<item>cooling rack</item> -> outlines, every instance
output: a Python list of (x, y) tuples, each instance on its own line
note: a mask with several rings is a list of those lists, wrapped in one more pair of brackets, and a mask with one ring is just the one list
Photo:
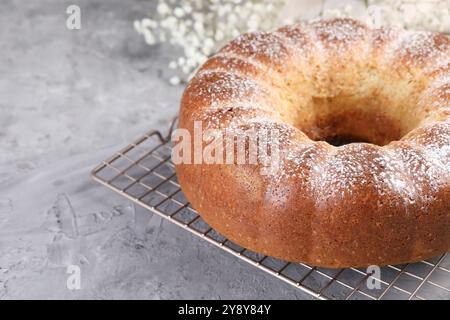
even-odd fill
[[(150, 131), (94, 168), (92, 174), (94, 179), (109, 188), (184, 229), (224, 250), (229, 253), (319, 299), (369, 299), (373, 300), (388, 299), (409, 299), (416, 300), (439, 299), (450, 299), (450, 255), (448, 254), (412, 264), (382, 266), (379, 278), (374, 281), (374, 274), (366, 272), (366, 268), (329, 269), (314, 267), (300, 263), (291, 263), (250, 251), (230, 241), (210, 227), (196, 212), (184, 196), (180, 188), (171, 159), (171, 147), (170, 136), (175, 124), (174, 120), (169, 131), (169, 135), (165, 136), (158, 131)], [(368, 282), (378, 284), (377, 288), (369, 289)]]

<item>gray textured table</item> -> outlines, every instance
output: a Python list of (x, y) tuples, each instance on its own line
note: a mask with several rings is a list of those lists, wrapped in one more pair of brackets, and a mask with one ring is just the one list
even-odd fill
[[(164, 46), (149, 48), (132, 28), (132, 22), (153, 8), (154, 3), (147, 1), (93, 0), (76, 2), (81, 6), (82, 30), (68, 31), (65, 26), (67, 4), (56, 0), (25, 2), (17, 0), (0, 0), (0, 108), (0, 264), (0, 298), (151, 298), (156, 299), (179, 298), (309, 298), (305, 294), (220, 250), (120, 197), (93, 182), (89, 176), (90, 169), (125, 143), (151, 128), (164, 129), (176, 113), (182, 88), (167, 85), (166, 65), (173, 53)], [(72, 291), (67, 288), (67, 266), (72, 264), (81, 266), (81, 289)]]

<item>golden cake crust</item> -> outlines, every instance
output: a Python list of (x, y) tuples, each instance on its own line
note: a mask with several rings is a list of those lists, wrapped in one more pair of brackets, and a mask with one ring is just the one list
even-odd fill
[[(450, 39), (443, 34), (387, 29), (371, 29), (359, 22), (349, 19), (335, 19), (284, 27), (275, 31), (245, 34), (228, 44), (202, 66), (185, 90), (181, 104), (179, 127), (194, 133), (194, 121), (201, 121), (203, 131), (214, 129), (226, 132), (247, 128), (259, 130), (277, 130), (281, 135), (279, 168), (272, 174), (262, 175), (260, 165), (243, 164), (176, 164), (176, 171), (182, 189), (189, 201), (207, 223), (229, 239), (248, 249), (286, 260), (326, 267), (341, 267), (394, 264), (416, 261), (447, 252), (450, 248)], [(355, 132), (373, 143), (352, 143), (337, 147), (320, 140), (325, 137), (344, 135)]]

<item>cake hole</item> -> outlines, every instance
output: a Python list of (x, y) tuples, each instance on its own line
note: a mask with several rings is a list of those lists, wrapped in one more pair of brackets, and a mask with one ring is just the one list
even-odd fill
[(354, 101), (350, 98), (336, 97), (338, 98), (317, 98), (313, 99), (313, 103), (309, 110), (313, 110), (314, 116), (308, 118), (306, 113), (300, 112), (294, 125), (308, 135), (312, 140), (319, 141), (324, 141), (335, 146), (340, 146), (353, 143), (368, 143), (380, 146), (384, 146), (394, 141), (398, 141), (415, 127), (421, 119), (405, 112), (393, 112), (392, 108), (380, 106), (376, 98), (357, 101)]
[(323, 140), (330, 144), (337, 147), (353, 143), (371, 143), (371, 142), (365, 139), (360, 138), (352, 136), (332, 136), (334, 137), (329, 137)]
[(282, 99), (278, 111), (281, 118), (286, 122), (298, 128), (315, 141), (324, 141), (334, 145), (341, 145), (364, 142), (380, 146), (384, 146), (392, 142), (397, 141), (416, 128), (428, 115), (430, 111), (418, 104), (419, 98), (426, 87), (427, 80), (423, 81), (412, 73), (390, 74), (369, 62), (362, 61), (360, 67), (342, 67), (334, 69), (329, 66), (335, 62), (329, 61), (326, 66), (311, 70), (310, 77), (300, 77), (298, 81), (296, 68), (286, 76), (289, 80), (289, 87), (280, 85), (280, 91), (276, 99)]
[(350, 110), (352, 111), (338, 112), (321, 117), (316, 120), (317, 131), (319, 132), (318, 140), (322, 140), (334, 145), (336, 144), (343, 145), (351, 143), (363, 142), (383, 146), (388, 144), (393, 141), (401, 139), (404, 130), (398, 121), (391, 119), (384, 115), (372, 112), (357, 110)]

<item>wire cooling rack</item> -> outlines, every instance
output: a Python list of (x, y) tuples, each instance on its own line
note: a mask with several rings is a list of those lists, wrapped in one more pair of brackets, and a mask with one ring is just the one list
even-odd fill
[[(329, 269), (314, 267), (300, 263), (291, 263), (250, 251), (230, 241), (208, 226), (191, 206), (184, 196), (180, 188), (171, 159), (171, 145), (169, 137), (165, 137), (158, 131), (151, 131), (98, 165), (92, 172), (93, 179), (153, 212), (239, 258), (294, 286), (318, 299), (369, 299), (373, 300), (388, 299), (450, 299), (450, 255), (448, 254), (412, 264), (382, 266), (379, 279), (374, 280), (373, 275), (366, 272), (366, 268)], [(368, 282), (378, 284), (378, 288), (369, 289)], [(172, 132), (174, 121), (168, 133)]]

